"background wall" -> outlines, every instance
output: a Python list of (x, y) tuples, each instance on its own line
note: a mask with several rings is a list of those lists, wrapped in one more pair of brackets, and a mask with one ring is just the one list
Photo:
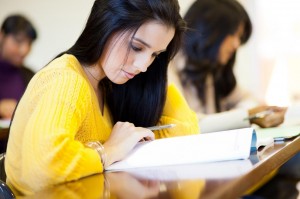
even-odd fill
[(26, 60), (27, 65), (36, 71), (43, 67), (46, 64), (56, 55), (62, 51), (70, 47), (76, 40), (82, 30), (94, 0), (78, 0), (74, 1), (70, 0), (62, 0), (64, 1), (56, 0), (47, 1), (35, 0), (0, 0), (0, 18), (1, 24), (7, 15), (14, 13), (19, 13), (23, 14), (29, 18), (37, 29), (38, 33), (38, 38), (34, 44), (31, 52)]
[[(300, 64), (299, 52), (300, 32), (300, 0), (239, 0), (244, 6), (248, 12), (252, 20), (254, 26), (254, 30), (249, 42), (238, 51), (235, 70), (239, 84), (259, 98), (266, 99), (269, 104), (286, 105), (297, 103), (300, 101), (300, 79), (295, 75), (300, 74), (299, 64)], [(27, 16), (31, 20), (38, 30), (38, 39), (34, 44), (31, 52), (26, 60), (26, 64), (34, 70), (37, 71), (50, 61), (54, 56), (70, 47), (75, 41), (81, 32), (89, 14), (92, 5), (95, 0), (66, 0), (62, 1), (56, 0), (47, 1), (33, 0), (0, 0), (0, 21), (1, 23), (8, 14), (17, 13), (21, 13)], [(181, 12), (183, 15), (194, 0), (179, 0), (181, 7)]]

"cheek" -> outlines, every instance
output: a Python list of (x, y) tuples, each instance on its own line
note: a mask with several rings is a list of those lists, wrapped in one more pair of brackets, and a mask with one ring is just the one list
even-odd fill
[(230, 54), (231, 49), (230, 51), (229, 39), (225, 40), (224, 41), (220, 47), (218, 57), (219, 60), (218, 61), (222, 64), (226, 64), (227, 60), (228, 61)]
[(226, 51), (224, 49), (220, 49), (218, 56), (218, 62), (221, 64), (226, 64), (228, 57), (227, 59)]
[(3, 45), (2, 52), (1, 54), (2, 58), (10, 62), (15, 65), (19, 65), (23, 62), (23, 58), (22, 60), (21, 58), (18, 47), (15, 45), (8, 45), (8, 43), (5, 45)]
[(223, 53), (222, 57), (220, 61), (221, 61), (221, 64), (225, 64), (223, 65), (227, 64), (228, 60), (229, 62), (230, 55), (227, 53)]
[(112, 82), (116, 84), (122, 84), (127, 82), (128, 80), (124, 75), (122, 71), (118, 69), (116, 70), (106, 69), (105, 73), (107, 78)]
[(103, 69), (104, 74), (108, 77), (110, 77), (113, 72), (111, 67), (108, 67), (110, 66), (106, 64), (106, 65), (102, 67)]
[(9, 56), (15, 54), (17, 54), (18, 50), (18, 47), (14, 42), (8, 41), (4, 43), (2, 47), (3, 56)]
[(107, 70), (114, 71), (120, 70), (124, 64), (125, 65), (127, 63), (130, 56), (131, 55), (128, 55), (128, 59), (126, 59), (127, 55), (127, 51), (121, 48), (114, 47), (112, 51), (108, 53), (107, 54), (104, 60), (105, 60), (102, 64)]
[(117, 78), (118, 80), (121, 73), (122, 65), (118, 64), (116, 59), (108, 59), (106, 63), (102, 68), (105, 75), (105, 76), (113, 82), (116, 83), (115, 80), (116, 82)]

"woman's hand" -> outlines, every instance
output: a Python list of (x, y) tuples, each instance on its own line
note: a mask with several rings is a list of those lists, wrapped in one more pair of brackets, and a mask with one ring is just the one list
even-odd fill
[(11, 119), (14, 111), (16, 107), (17, 103), (18, 102), (14, 99), (2, 99), (0, 102), (0, 118), (7, 119)]
[(286, 107), (268, 106), (260, 106), (249, 110), (249, 116), (254, 115), (260, 112), (269, 110), (272, 112), (261, 118), (251, 119), (250, 122), (254, 124), (256, 124), (261, 127), (264, 128), (272, 127), (280, 125), (282, 122), (283, 124), (285, 114), (287, 109)]
[(134, 147), (139, 141), (145, 138), (148, 140), (153, 140), (155, 139), (154, 134), (151, 130), (145, 128), (139, 127), (135, 127), (134, 124), (127, 122), (117, 122), (114, 126), (112, 130), (112, 132), (109, 138), (104, 144), (104, 148), (107, 158), (104, 166), (108, 166), (115, 162), (123, 159)]

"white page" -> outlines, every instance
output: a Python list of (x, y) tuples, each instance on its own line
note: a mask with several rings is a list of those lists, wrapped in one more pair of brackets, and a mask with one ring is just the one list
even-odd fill
[(160, 139), (152, 141), (139, 143), (126, 158), (109, 166), (106, 170), (120, 170), (132, 168), (171, 165), (186, 164), (204, 162), (211, 162), (228, 160), (245, 159), (249, 158), (253, 131), (252, 127), (243, 129), (237, 129), (206, 134), (202, 134), (169, 138)]

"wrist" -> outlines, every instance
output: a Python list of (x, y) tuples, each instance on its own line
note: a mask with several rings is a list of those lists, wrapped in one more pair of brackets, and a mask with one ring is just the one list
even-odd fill
[(117, 160), (119, 160), (113, 155), (115, 154), (114, 151), (114, 147), (110, 147), (109, 143), (107, 146), (106, 143), (103, 144), (105, 150), (106, 156), (106, 167), (109, 166)]
[(94, 142), (89, 142), (84, 145), (88, 147), (89, 148), (94, 149), (98, 154), (101, 160), (101, 163), (103, 167), (103, 169), (104, 171), (106, 166), (107, 166), (106, 162), (107, 158), (107, 154), (106, 153), (103, 145), (98, 141), (92, 141)]

